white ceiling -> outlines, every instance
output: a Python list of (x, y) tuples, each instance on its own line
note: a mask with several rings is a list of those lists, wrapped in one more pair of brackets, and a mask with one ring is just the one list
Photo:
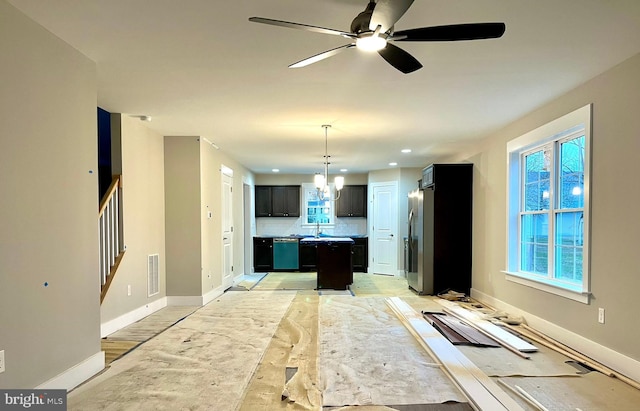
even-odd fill
[[(313, 173), (321, 170), (324, 151), (324, 124), (331, 124), (328, 141), (331, 169), (348, 168), (350, 173), (389, 168), (388, 162), (397, 161), (399, 167), (424, 167), (436, 156), (453, 153), (475, 138), (484, 137), (640, 51), (640, 0), (417, 0), (396, 25), (396, 30), (438, 25), (477, 22), (506, 22), (506, 33), (501, 39), (440, 43), (395, 43), (418, 59), (425, 67), (407, 76), (393, 69), (380, 56), (353, 49), (305, 68), (289, 69), (288, 64), (349, 42), (345, 38), (248, 22), (248, 17), (259, 16), (349, 31), (351, 20), (366, 7), (367, 0), (51, 0), (7, 0), (13, 5), (97, 63), (98, 105), (111, 112), (153, 116), (147, 126), (163, 135), (202, 136), (216, 143), (222, 151), (255, 172)], [(400, 154), (401, 148), (412, 148), (412, 154)]]

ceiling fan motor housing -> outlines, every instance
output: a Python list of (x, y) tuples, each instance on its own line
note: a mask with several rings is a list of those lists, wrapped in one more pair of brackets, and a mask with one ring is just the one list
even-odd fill
[(374, 1), (370, 1), (366, 8), (363, 12), (359, 13), (354, 19), (351, 24), (351, 32), (355, 34), (359, 34), (363, 32), (367, 32), (370, 31), (369, 26), (373, 12), (375, 8), (376, 4)]

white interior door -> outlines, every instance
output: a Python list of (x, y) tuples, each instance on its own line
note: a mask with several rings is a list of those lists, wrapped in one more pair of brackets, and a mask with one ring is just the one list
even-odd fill
[(373, 247), (372, 262), (373, 272), (377, 274), (394, 275), (397, 273), (398, 261), (398, 212), (397, 208), (398, 200), (398, 192), (397, 182), (388, 182), (384, 183), (373, 183), (373, 218), (372, 231)]
[(233, 285), (233, 196), (233, 171), (223, 166), (222, 181), (222, 244), (222, 270), (223, 277), (222, 281), (223, 289), (227, 289)]

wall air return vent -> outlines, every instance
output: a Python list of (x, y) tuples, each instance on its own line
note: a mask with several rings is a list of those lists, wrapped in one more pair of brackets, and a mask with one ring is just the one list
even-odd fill
[(159, 293), (159, 267), (158, 269), (159, 261), (159, 254), (148, 255), (148, 295), (149, 297)]

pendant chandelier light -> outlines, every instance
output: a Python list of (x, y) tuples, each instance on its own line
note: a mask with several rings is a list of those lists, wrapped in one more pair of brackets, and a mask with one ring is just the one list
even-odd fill
[(331, 193), (330, 186), (328, 180), (328, 170), (330, 162), (329, 161), (330, 157), (328, 154), (328, 130), (332, 125), (321, 125), (325, 132), (325, 144), (324, 167), (324, 175), (320, 173), (316, 173), (314, 177), (314, 181), (318, 194), (318, 198), (321, 200), (337, 200), (340, 196), (341, 191), (344, 185), (344, 176), (336, 176), (334, 180), (334, 184), (336, 192), (334, 197)]

